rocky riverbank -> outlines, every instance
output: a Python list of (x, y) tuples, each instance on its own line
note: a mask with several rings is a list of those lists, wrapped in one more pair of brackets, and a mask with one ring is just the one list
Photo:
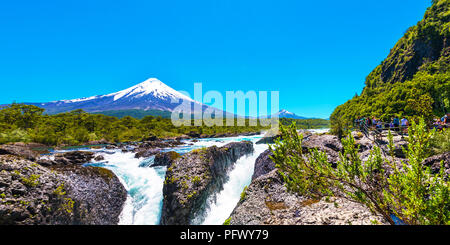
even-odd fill
[(127, 196), (126, 190), (114, 173), (107, 169), (95, 167), (84, 167), (80, 165), (93, 158), (93, 153), (85, 152), (73, 152), (57, 155), (54, 160), (42, 161), (36, 161), (38, 154), (30, 150), (18, 151), (12, 146), (3, 146), (11, 150), (0, 152), (0, 224), (13, 225), (40, 225), (44, 224), (73, 225), (111, 225), (118, 224), (120, 215)]

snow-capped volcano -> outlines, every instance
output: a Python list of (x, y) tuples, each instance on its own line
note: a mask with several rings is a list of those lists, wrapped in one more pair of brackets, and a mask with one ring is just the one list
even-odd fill
[(306, 119), (306, 117), (302, 117), (297, 115), (294, 113), (288, 111), (284, 109), (283, 109), (278, 112), (272, 115), (272, 117), (277, 116), (279, 118), (283, 118), (300, 119)]
[(44, 108), (47, 112), (51, 114), (69, 111), (77, 109), (82, 109), (88, 112), (97, 112), (113, 110), (126, 110), (130, 109), (149, 110), (173, 111), (176, 107), (182, 103), (197, 104), (202, 106), (202, 109), (206, 108), (207, 106), (193, 100), (187, 96), (177, 91), (155, 78), (150, 78), (150, 79), (124, 90), (106, 95), (101, 95), (77, 99), (56, 101), (45, 103), (31, 103), (37, 106)]

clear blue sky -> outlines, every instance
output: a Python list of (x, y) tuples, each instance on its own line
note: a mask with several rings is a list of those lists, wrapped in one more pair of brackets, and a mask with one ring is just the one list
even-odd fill
[(193, 82), (203, 82), (203, 90), (217, 90), (224, 93), (228, 90), (280, 90), (280, 107), (300, 115), (327, 118), (336, 106), (343, 103), (362, 90), (365, 78), (388, 54), (390, 49), (409, 27), (417, 23), (431, 4), (431, 0), (382, 0), (372, 1), (350, 0), (293, 1), (275, 0), (271, 1), (215, 0), (193, 1), (155, 1), (151, 0), (97, 1), (93, 0), (59, 1), (2, 1), (0, 9), (0, 75), (1, 89), (0, 104), (15, 102), (44, 102), (62, 99), (71, 99), (114, 92), (131, 86), (151, 77), (156, 77), (173, 88), (193, 92)]

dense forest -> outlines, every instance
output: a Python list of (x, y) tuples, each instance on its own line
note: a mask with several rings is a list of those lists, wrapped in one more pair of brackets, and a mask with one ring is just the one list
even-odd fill
[(284, 118), (280, 118), (280, 124), (287, 126), (292, 124), (294, 121), (297, 128), (298, 129), (312, 129), (329, 128), (330, 126), (330, 121), (325, 119), (296, 119)]
[(142, 119), (147, 116), (159, 117), (166, 118), (171, 118), (171, 112), (167, 111), (155, 110), (145, 110), (135, 109), (131, 109), (129, 110), (113, 110), (98, 112), (93, 112), (93, 114), (100, 114), (108, 116), (114, 116), (112, 117), (122, 118), (128, 116), (130, 116), (137, 119)]
[(355, 119), (359, 117), (374, 116), (388, 122), (392, 116), (423, 117), (429, 121), (434, 117), (441, 117), (450, 110), (450, 0), (434, 0), (432, 6), (427, 9), (423, 19), (416, 26), (410, 27), (390, 52), (387, 58), (366, 77), (365, 87), (360, 95), (356, 95), (350, 100), (335, 109), (330, 118), (333, 132), (336, 133), (350, 127)]
[[(255, 132), (261, 131), (269, 128), (261, 126), (258, 121), (257, 126), (250, 126), (249, 120), (255, 119), (246, 119), (246, 126), (227, 126), (187, 126), (175, 127), (172, 123), (170, 119), (166, 118), (151, 116), (146, 116), (140, 119), (129, 116), (125, 116), (121, 118), (99, 114), (93, 114), (78, 110), (52, 115), (44, 114), (44, 109), (31, 105), (17, 104), (13, 104), (0, 109), (0, 144), (12, 142), (31, 142), (40, 143), (48, 145), (76, 145), (83, 144), (94, 141), (105, 140), (109, 142), (116, 142), (139, 141), (155, 136), (162, 138), (174, 137), (193, 132), (199, 134), (214, 135), (212, 134)], [(327, 120), (319, 119), (309, 119), (307, 120), (296, 120), (300, 128), (320, 128), (328, 126)]]

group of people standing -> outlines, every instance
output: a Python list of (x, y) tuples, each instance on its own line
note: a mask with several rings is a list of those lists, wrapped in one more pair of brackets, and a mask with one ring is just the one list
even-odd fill
[(444, 117), (439, 118), (435, 118), (433, 123), (433, 127), (438, 130), (443, 130), (441, 129), (446, 128), (450, 127), (450, 121), (449, 116), (450, 118), (450, 113), (448, 113), (443, 116)]
[(366, 124), (370, 129), (375, 129), (380, 131), (384, 129), (390, 129), (395, 131), (406, 130), (408, 129), (409, 123), (408, 119), (406, 117), (402, 117), (400, 120), (398, 117), (392, 117), (390, 122), (384, 122), (377, 118), (373, 116), (374, 117), (364, 117), (356, 119), (355, 122), (357, 125), (362, 126), (362, 124)]
[[(409, 126), (409, 122), (407, 118), (403, 116), (400, 120), (398, 117), (391, 117), (390, 122), (384, 122), (377, 118), (373, 116), (371, 117), (363, 117), (355, 119), (355, 126), (361, 127), (365, 124), (370, 129), (380, 131), (384, 129), (390, 129), (394, 131), (401, 132), (407, 132), (408, 126)], [(444, 128), (450, 128), (450, 113), (446, 113), (443, 117), (434, 119), (434, 121), (432, 125), (434, 129), (441, 130)]]

